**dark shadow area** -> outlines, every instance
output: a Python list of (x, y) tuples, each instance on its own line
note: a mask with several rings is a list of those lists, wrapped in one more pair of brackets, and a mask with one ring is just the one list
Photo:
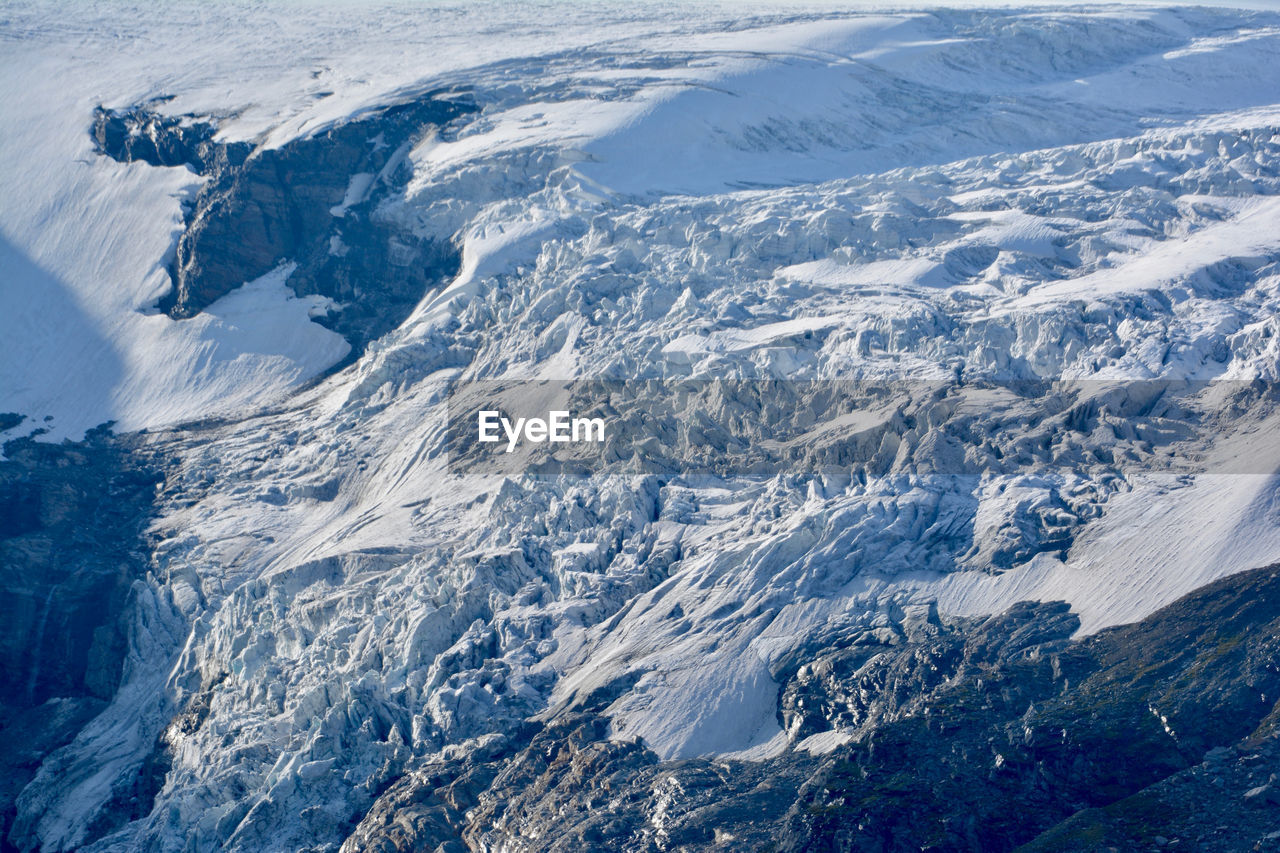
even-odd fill
[[(132, 583), (148, 566), (144, 531), (151, 518), (158, 472), (129, 439), (112, 437), (108, 424), (88, 432), (81, 442), (41, 443), (43, 412), (14, 412), (0, 415), (0, 428), (25, 428), (29, 435), (6, 442), (0, 465), (0, 850), (13, 850), (7, 836), (14, 820), (14, 801), (50, 753), (67, 742), (103, 708), (118, 688), (126, 645), (122, 616)], [(0, 322), (6, 335), (4, 364), (0, 369), (5, 408), (27, 400), (73, 395), (88, 410), (109, 411), (110, 396), (123, 370), (114, 350), (84, 313), (67, 285), (44, 270), (0, 233)], [(42, 388), (39, 383), (58, 383), (57, 387)]]
[(145, 530), (151, 516), (159, 472), (123, 439), (114, 438), (105, 426), (88, 433), (83, 441), (49, 445), (27, 437), (5, 443), (6, 460), (0, 462), (0, 805), (0, 831), (6, 836), (14, 818), (14, 800), (35, 774), (46, 755), (67, 742), (102, 709), (118, 688), (127, 639), (122, 618), (132, 583), (148, 566)]
[(5, 444), (6, 459), (0, 462), (0, 811), (0, 838), (5, 838), (14, 818), (14, 801), (50, 752), (71, 740), (117, 691), (127, 642), (122, 616), (133, 582), (148, 566), (145, 529), (151, 517), (158, 471), (103, 427), (88, 433), (83, 441), (49, 445), (26, 437)]
[(114, 410), (113, 396), (125, 370), (112, 342), (105, 338), (95, 321), (85, 311), (71, 286), (38, 264), (0, 230), (0, 413), (0, 433), (22, 426), (21, 434), (29, 434), (32, 429), (76, 425), (49, 424), (47, 406), (88, 413), (95, 419), (79, 425), (81, 429), (111, 418)]

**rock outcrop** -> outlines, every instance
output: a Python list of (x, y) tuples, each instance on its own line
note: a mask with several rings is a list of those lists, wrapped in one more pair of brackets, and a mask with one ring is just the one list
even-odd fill
[[(453, 760), (407, 774), (384, 793), (347, 841), (343, 851), (662, 851), (673, 850), (869, 851), (1153, 850), (1170, 843), (1205, 851), (1276, 850), (1271, 792), (1280, 772), (1280, 666), (1280, 565), (1220, 580), (1142, 621), (1078, 641), (1070, 638), (1079, 622), (1061, 604), (1023, 604), (985, 620), (939, 620), (934, 613), (902, 613), (892, 624), (828, 639), (786, 663), (778, 711), (797, 747), (769, 761), (709, 760), (663, 761), (636, 742), (613, 739), (606, 717), (579, 710), (547, 724), (480, 741)], [(825, 753), (808, 739), (823, 732), (839, 735)]]
[(147, 572), (149, 548), (145, 530), (152, 516), (159, 466), (104, 429), (90, 433), (83, 442), (52, 445), (25, 438), (8, 442), (0, 466), (0, 630), (0, 740), (8, 745), (0, 754), (0, 837), (6, 834), (14, 813), (14, 800), (48, 753), (68, 740), (114, 695), (121, 678), (121, 664), (126, 651), (126, 627), (121, 619), (133, 582)]
[(187, 211), (185, 226), (169, 268), (173, 288), (159, 306), (173, 318), (190, 317), (239, 286), (285, 263), (298, 264), (286, 283), (299, 295), (320, 295), (333, 301), (330, 313), (317, 319), (349, 339), (355, 359), (367, 343), (399, 325), (426, 292), (458, 272), (459, 254), (447, 235), (421, 234), (381, 219), (376, 206), (391, 191), (404, 186), (411, 174), (405, 155), (425, 134), (437, 133), (477, 108), (466, 101), (429, 92), (416, 99), (370, 111), (276, 147), (216, 140), (217, 120), (191, 116), (166, 116), (154, 111), (155, 104), (95, 112), (92, 135), (100, 153), (125, 162), (139, 160), (155, 166), (187, 166), (207, 179)]

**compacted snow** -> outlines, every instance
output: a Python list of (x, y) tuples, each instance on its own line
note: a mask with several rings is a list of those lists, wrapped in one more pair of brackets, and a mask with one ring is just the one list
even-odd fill
[[(662, 757), (774, 754), (793, 745), (778, 723), (772, 664), (834, 624), (889, 625), (922, 601), (954, 614), (992, 613), (1025, 598), (1070, 601), (1086, 632), (1137, 619), (1213, 578), (1280, 559), (1273, 402), (1250, 381), (1275, 382), (1280, 353), (1280, 14), (1148, 7), (863, 12), (727, 7), (366, 7), (317, 6), (302, 21), (256, 6), (110, 11), (18, 4), (4, 15), (0, 237), (0, 410), (24, 413), (59, 440), (111, 419), (119, 432), (144, 428), (178, 462), (159, 497), (151, 573), (135, 585), (129, 655), (120, 694), (22, 793), (13, 837), (22, 849), (77, 849), (159, 741), (173, 758), (150, 814), (118, 826), (87, 849), (336, 849), (350, 817), (414, 762), (572, 706), (601, 687), (617, 693), (607, 712), (618, 738), (639, 737)], [(183, 321), (153, 311), (197, 176), (95, 155), (87, 131), (93, 106), (123, 107), (171, 94), (159, 110), (220, 118), (221, 137), (278, 146), (372, 106), (428, 91), (463, 93), (481, 108), (407, 151), (413, 179), (378, 208), (383, 222), (457, 244), (461, 272), (347, 368), (307, 385), (348, 354), (347, 342), (311, 320), (319, 305), (288, 290), (289, 261)], [(860, 448), (844, 464), (758, 476), (670, 477), (609, 467), (588, 477), (491, 477), (451, 469), (444, 448), (450, 382), (574, 378), (876, 379), (901, 384), (914, 425), (895, 439), (858, 442), (894, 418), (888, 410), (826, 424), (821, 438)], [(940, 405), (919, 380), (1066, 379), (1085, 443), (1049, 449), (1007, 431), (1001, 394)], [(947, 468), (936, 436), (960, 425), (999, 444), (1004, 462), (977, 469)], [(1143, 380), (1227, 380), (1144, 400)], [(335, 222), (368, 191), (371, 176), (356, 174)], [(196, 699), (207, 715), (195, 728), (173, 722)], [(217, 414), (221, 425), (161, 430)]]

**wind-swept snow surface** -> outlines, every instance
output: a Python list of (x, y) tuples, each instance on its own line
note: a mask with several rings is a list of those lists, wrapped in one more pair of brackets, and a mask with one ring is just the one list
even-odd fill
[[(934, 603), (945, 615), (993, 614), (1024, 598), (1069, 601), (1086, 633), (1139, 618), (1217, 577), (1280, 560), (1279, 460), (1256, 451), (1278, 418), (1270, 388), (1280, 374), (1280, 16), (1267, 12), (1136, 7), (848, 12), (697, 7), (315, 7), (305, 16), (229, 6), (115, 12), (21, 4), (4, 13), (0, 230), (0, 408), (49, 422), (56, 440), (109, 420), (167, 463), (147, 575), (134, 584), (122, 685), (107, 708), (45, 764), (18, 800), (10, 839), (20, 850), (336, 850), (389, 784), (420, 767), (518, 742), (522, 724), (589, 709), (663, 759), (710, 755), (760, 758), (800, 746), (778, 723), (781, 665), (819, 634), (897, 631)], [(186, 320), (153, 310), (171, 285), (167, 268), (203, 179), (189, 167), (118, 162), (95, 151), (88, 129), (97, 105), (214, 123), (219, 143), (248, 142), (255, 155), (387, 114), (376, 110), (446, 95), (476, 109), (411, 137), (380, 172), (341, 174), (319, 234), (336, 258), (352, 250), (350, 221), (363, 215), (397, 264), (423, 264), (411, 247), (430, 239), (456, 248), (459, 272), (337, 373), (349, 343), (320, 321), (343, 304), (290, 289), (302, 259), (285, 256)], [(487, 476), (450, 466), (446, 437), (450, 389), (463, 381), (598, 378), (617, 380), (877, 380), (907, 395), (901, 406), (851, 414), (812, 433), (824, 464), (769, 474), (635, 471), (620, 460), (586, 476)], [(1008, 395), (1002, 382), (1066, 379), (1080, 384), (1031, 404)], [(925, 381), (991, 385), (989, 398), (931, 396)], [(949, 467), (954, 447), (983, 447), (983, 462)], [(1159, 380), (1197, 380), (1186, 394), (1151, 392)], [(817, 753), (843, 742), (837, 731), (802, 746)], [(750, 409), (764, 433), (786, 414)], [(357, 278), (348, 306), (381, 284)]]

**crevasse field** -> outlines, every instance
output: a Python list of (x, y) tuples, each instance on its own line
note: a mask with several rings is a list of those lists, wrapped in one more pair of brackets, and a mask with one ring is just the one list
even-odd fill
[[(1214, 601), (1273, 601), (1248, 571), (1280, 561), (1280, 443), (1274, 442), (1280, 350), (1280, 12), (1140, 5), (918, 9), (693, 4), (162, 4), (14, 2), (0, 9), (0, 401), (4, 585), (3, 846), (19, 851), (768, 850), (1085, 850), (1103, 836), (1118, 849), (1248, 849), (1277, 839), (1262, 810), (1271, 736), (1273, 611), (1230, 610), (1242, 626), (1228, 637)], [(620, 461), (581, 477), (484, 476), (450, 468), (445, 437), (451, 383), (586, 378), (903, 382), (893, 412), (823, 425), (824, 465), (753, 475), (638, 474)], [(1077, 382), (1057, 408), (1020, 410), (1017, 432), (1001, 399), (948, 405), (911, 382)], [(944, 436), (988, 437), (988, 461), (961, 473), (938, 466)], [(933, 772), (953, 759), (966, 795), (999, 805), (955, 815)], [(148, 470), (132, 521), (108, 515), (121, 471)], [(1219, 817), (1206, 829), (1161, 784), (1200, 784)], [(106, 579), (89, 591), (44, 571), (83, 538), (74, 560)], [(1153, 666), (1078, 696), (1153, 645)], [(1123, 804), (1142, 792), (1164, 804), (1138, 829)], [(1085, 810), (1107, 807), (1105, 833), (1071, 835)], [(931, 744), (937, 752), (888, 757), (875, 743)], [(1069, 734), (1131, 706), (1105, 734)], [(1186, 394), (1149, 390), (1189, 379)], [(1051, 440), (1065, 422), (1079, 440)]]

